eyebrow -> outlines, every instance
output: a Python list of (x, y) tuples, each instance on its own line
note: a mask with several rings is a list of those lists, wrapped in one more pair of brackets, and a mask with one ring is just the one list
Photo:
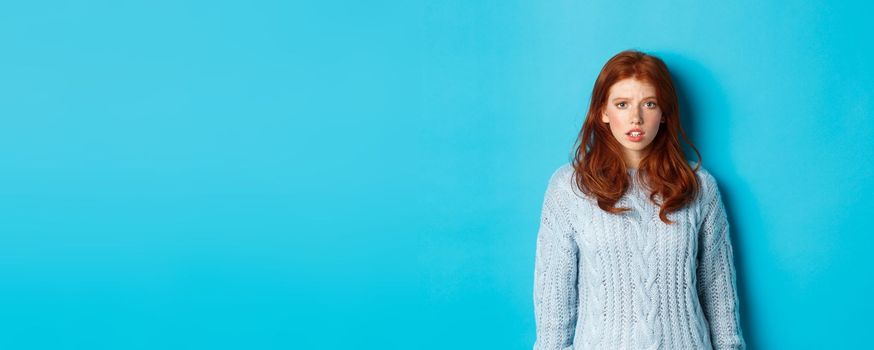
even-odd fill
[[(612, 100), (612, 102), (617, 102), (615, 101), (625, 99), (629, 99), (631, 98), (623, 97), (617, 97)], [(653, 96), (649, 96), (642, 99), (645, 100), (650, 99), (654, 99), (657, 97)]]

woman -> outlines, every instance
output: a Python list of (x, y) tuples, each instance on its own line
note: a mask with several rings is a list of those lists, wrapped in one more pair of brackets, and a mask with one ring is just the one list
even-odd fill
[(543, 203), (535, 257), (534, 296), (536, 327), (535, 349), (746, 349), (739, 322), (739, 307), (729, 225), (716, 180), (700, 163), (700, 152), (692, 145), (699, 159), (698, 165), (686, 160), (679, 145), (678, 133), (690, 144), (681, 126), (678, 100), (668, 69), (658, 57), (630, 50), (617, 54), (606, 63), (595, 83), (588, 112), (580, 134), (573, 163), (560, 166), (551, 176)]

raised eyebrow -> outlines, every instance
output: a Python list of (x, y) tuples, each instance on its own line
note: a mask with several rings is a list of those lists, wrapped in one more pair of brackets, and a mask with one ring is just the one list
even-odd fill
[[(615, 98), (610, 102), (615, 103), (620, 100), (627, 100), (631, 98), (623, 97), (619, 97)], [(643, 98), (643, 100), (657, 99), (657, 97), (655, 96), (650, 96)]]

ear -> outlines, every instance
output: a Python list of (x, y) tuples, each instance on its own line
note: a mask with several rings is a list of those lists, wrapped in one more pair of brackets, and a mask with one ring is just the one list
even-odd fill
[(609, 116), (605, 113), (607, 112), (602, 112), (602, 122), (605, 123), (609, 123)]

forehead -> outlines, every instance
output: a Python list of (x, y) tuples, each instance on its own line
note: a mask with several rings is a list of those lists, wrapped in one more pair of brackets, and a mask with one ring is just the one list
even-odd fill
[(609, 91), (610, 97), (635, 97), (656, 96), (656, 90), (654, 86), (647, 82), (633, 78), (627, 78), (618, 81), (612, 85)]

